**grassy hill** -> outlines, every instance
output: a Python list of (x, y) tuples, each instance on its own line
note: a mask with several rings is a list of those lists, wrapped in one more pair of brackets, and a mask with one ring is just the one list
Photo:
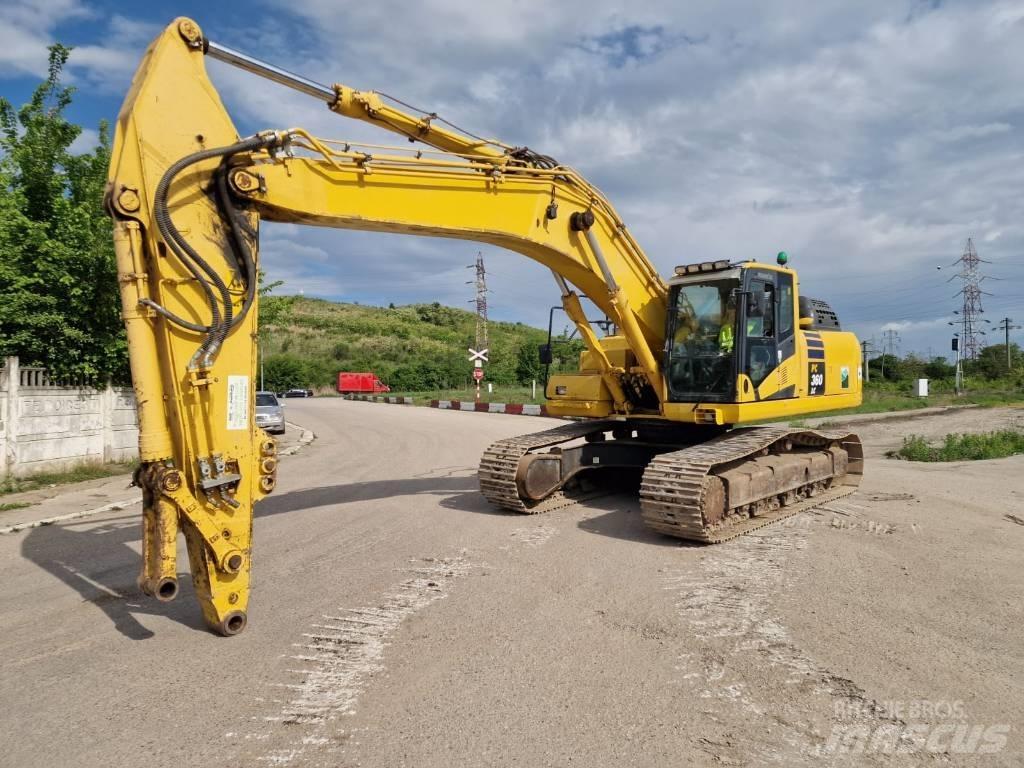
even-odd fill
[[(396, 391), (418, 391), (462, 386), (472, 374), (467, 351), (475, 342), (475, 315), (471, 312), (434, 303), (382, 308), (292, 296), (267, 296), (261, 301), (261, 334), (267, 388), (278, 390), (293, 387), (333, 386), (339, 370), (368, 370), (376, 373)], [(519, 323), (489, 322), (489, 363), (486, 367), (487, 379), (497, 384), (527, 383), (541, 374), (536, 347), (546, 341), (546, 331)], [(555, 343), (555, 355), (562, 358), (560, 368), (574, 367), (580, 347), (577, 342)]]

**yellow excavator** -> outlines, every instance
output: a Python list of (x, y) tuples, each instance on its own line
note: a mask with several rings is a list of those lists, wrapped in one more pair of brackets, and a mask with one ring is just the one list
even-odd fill
[[(862, 449), (856, 435), (781, 426), (742, 427), (738, 425), (855, 406), (861, 402), (859, 344), (825, 303), (801, 296), (797, 276), (780, 253), (775, 263), (694, 260), (676, 268), (667, 281), (658, 274), (607, 199), (572, 168), (529, 149), (478, 137), (429, 112), (418, 110), (383, 94), (312, 82), (209, 40), (194, 21), (179, 17), (150, 44), (118, 117), (107, 190), (140, 431), (140, 466), (135, 477), (144, 501), (142, 591), (164, 601), (178, 594), (176, 538), (184, 532), (195, 589), (207, 624), (222, 635), (238, 634), (247, 624), (253, 505), (276, 487), (277, 443), (254, 424), (259, 224), (266, 221), (466, 239), (517, 251), (551, 269), (565, 309), (586, 345), (578, 373), (551, 376), (546, 392), (549, 413), (571, 419), (555, 429), (497, 442), (484, 453), (479, 470), (480, 491), (492, 504), (517, 513), (539, 513), (574, 501), (592, 489), (590, 479), (628, 470), (639, 476), (643, 520), (660, 533), (714, 544), (854, 491), (863, 471)], [(299, 128), (269, 130), (241, 139), (205, 71), (208, 56), (317, 98), (338, 114), (372, 124), (408, 140), (400, 148), (326, 140)], [(613, 332), (599, 339), (584, 313), (579, 296), (585, 296), (613, 323)]]

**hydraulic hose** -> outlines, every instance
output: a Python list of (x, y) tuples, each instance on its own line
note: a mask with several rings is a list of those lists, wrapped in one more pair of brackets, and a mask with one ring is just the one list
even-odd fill
[[(241, 231), (240, 216), (231, 204), (226, 185), (226, 160), (235, 154), (252, 151), (272, 145), (278, 141), (278, 135), (269, 133), (252, 137), (228, 146), (203, 150), (180, 159), (169, 167), (158, 184), (154, 197), (154, 218), (161, 236), (203, 288), (211, 313), (210, 326), (204, 326), (187, 320), (148, 299), (145, 303), (173, 323), (196, 332), (205, 333), (203, 341), (193, 357), (191, 365), (199, 363), (206, 365), (224, 340), (230, 329), (247, 313), (255, 295), (257, 281), (254, 259)], [(202, 256), (191, 247), (174, 224), (167, 206), (167, 198), (171, 184), (180, 173), (191, 165), (214, 157), (224, 157), (225, 161), (218, 170), (216, 179), (218, 206), (228, 221), (236, 255), (242, 253), (241, 262), (247, 285), (247, 291), (242, 310), (238, 317), (234, 317), (231, 297), (227, 286), (221, 277)]]

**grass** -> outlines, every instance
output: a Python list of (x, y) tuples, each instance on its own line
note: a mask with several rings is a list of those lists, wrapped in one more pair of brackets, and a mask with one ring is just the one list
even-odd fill
[(9, 503), (0, 503), (0, 512), (11, 511), (26, 508), (32, 506), (32, 504), (28, 502), (13, 502)]
[[(773, 421), (789, 421), (792, 426), (806, 426), (807, 419), (829, 418), (833, 419), (846, 415), (897, 412), (939, 406), (973, 405), (991, 407), (1024, 402), (1024, 393), (1018, 389), (1000, 390), (981, 390), (957, 396), (950, 392), (934, 392), (928, 399), (895, 391), (891, 388), (868, 385), (864, 392), (862, 404), (855, 408), (840, 410), (814, 412), (801, 415), (798, 422), (793, 422), (790, 418), (784, 417)], [(495, 385), (493, 394), (486, 393), (486, 382), (481, 389), (481, 402), (489, 402), (542, 404), (546, 402), (540, 381), (538, 382), (537, 397), (531, 397), (531, 387)], [(475, 397), (475, 390), (472, 386), (442, 390), (422, 391), (394, 391), (387, 395), (413, 397), (415, 404), (427, 404), (431, 399), (473, 401)], [(831, 421), (828, 426), (838, 426), (837, 422)]]
[(109, 477), (129, 472), (135, 467), (135, 462), (115, 462), (113, 463), (90, 463), (62, 472), (42, 472), (23, 477), (10, 477), (0, 478), (0, 496), (4, 495), (36, 490), (41, 488)]
[(971, 434), (947, 434), (940, 445), (931, 445), (923, 436), (911, 435), (905, 438), (900, 450), (888, 452), (890, 457), (913, 461), (938, 462), (996, 459), (1024, 453), (1024, 433), (1015, 430), (1007, 429), (985, 433)]
[[(804, 420), (830, 417), (834, 419), (848, 415), (886, 413), (908, 411), (930, 407), (974, 405), (984, 407), (993, 407), (1024, 402), (1024, 393), (1018, 390), (1004, 391), (984, 391), (956, 396), (951, 393), (937, 393), (925, 399), (884, 389), (866, 389), (863, 394), (863, 403), (858, 407), (838, 410), (813, 412), (800, 416), (801, 423), (795, 426), (805, 426)], [(792, 421), (784, 416), (773, 421)], [(832, 422), (829, 426), (837, 426), (837, 422)]]

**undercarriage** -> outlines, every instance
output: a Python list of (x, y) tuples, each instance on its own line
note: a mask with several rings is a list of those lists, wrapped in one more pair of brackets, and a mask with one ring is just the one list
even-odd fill
[(481, 460), (479, 475), (482, 494), (494, 505), (519, 513), (536, 515), (608, 490), (601, 482), (631, 469), (639, 478), (639, 491), (643, 521), (652, 529), (679, 538), (710, 543), (718, 543), (856, 491), (863, 472), (862, 444), (855, 434), (784, 427), (711, 428), (642, 420), (603, 420), (572, 423), (541, 432), (498, 441), (488, 448)]

